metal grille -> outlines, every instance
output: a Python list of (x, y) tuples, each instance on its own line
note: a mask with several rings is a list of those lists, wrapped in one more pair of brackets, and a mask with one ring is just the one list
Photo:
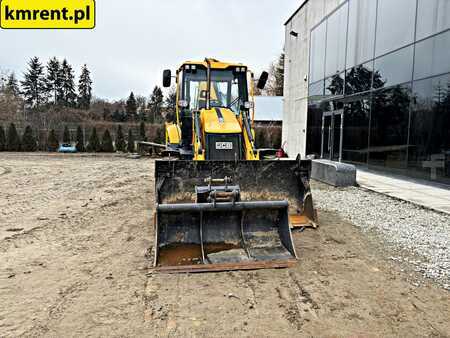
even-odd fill
[(206, 134), (207, 152), (207, 160), (239, 160), (242, 158), (241, 143), (241, 134)]

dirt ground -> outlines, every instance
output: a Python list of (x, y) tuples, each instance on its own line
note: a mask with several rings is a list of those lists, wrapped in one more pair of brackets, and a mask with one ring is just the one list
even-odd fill
[[(249, 336), (253, 337), (306, 336), (342, 337), (419, 336), (450, 337), (450, 293), (427, 281), (415, 282), (418, 278), (409, 267), (388, 259), (389, 252), (376, 236), (361, 233), (358, 228), (339, 219), (335, 214), (323, 210), (320, 214), (320, 229), (294, 233), (294, 238), (300, 259), (294, 268), (289, 269), (183, 275), (159, 275), (150, 272), (153, 241), (152, 217), (153, 207), (153, 161), (149, 159), (130, 159), (117, 157), (8, 154), (0, 152), (0, 337), (29, 336), (183, 336)], [(317, 183), (314, 189), (322, 189)]]

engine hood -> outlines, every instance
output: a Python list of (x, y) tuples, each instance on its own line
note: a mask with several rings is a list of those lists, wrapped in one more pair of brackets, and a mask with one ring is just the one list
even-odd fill
[(222, 133), (232, 134), (241, 133), (242, 129), (237, 117), (235, 113), (231, 110), (227, 108), (212, 108), (208, 110), (203, 109), (200, 116), (205, 133)]

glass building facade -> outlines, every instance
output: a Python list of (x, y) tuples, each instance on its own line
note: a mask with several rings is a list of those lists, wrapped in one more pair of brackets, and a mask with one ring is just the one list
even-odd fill
[(311, 30), (308, 110), (307, 153), (343, 161), (410, 176), (450, 184), (450, 0), (348, 0)]

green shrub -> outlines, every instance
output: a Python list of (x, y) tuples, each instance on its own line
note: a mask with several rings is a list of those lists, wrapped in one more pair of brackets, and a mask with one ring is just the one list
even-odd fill
[(124, 152), (126, 147), (125, 139), (121, 125), (119, 125), (117, 131), (116, 135), (116, 139), (115, 146), (117, 151)]
[(53, 152), (57, 151), (57, 150), (59, 147), (59, 141), (56, 134), (54, 129), (51, 129), (49, 133), (48, 140), (48, 151)]
[(33, 135), (32, 127), (28, 126), (25, 129), (22, 139), (22, 151), (32, 152), (37, 150), (37, 143), (35, 138)]
[(77, 136), (76, 148), (78, 152), (83, 152), (85, 151), (84, 138), (83, 132), (81, 127), (79, 125), (77, 128), (77, 133), (76, 138)]
[(6, 137), (5, 132), (3, 126), (0, 125), (0, 151), (5, 151), (6, 149)]
[(20, 138), (18, 134), (17, 130), (14, 124), (15, 123), (11, 123), (8, 129), (7, 141), (6, 148), (9, 151), (20, 151), (21, 146), (20, 143)]
[(65, 126), (63, 134), (63, 143), (68, 144), (72, 143), (71, 142), (71, 137), (70, 132), (67, 126)]
[(103, 135), (102, 140), (101, 148), (102, 152), (106, 152), (110, 153), (114, 152), (114, 147), (113, 145), (111, 136), (108, 130), (106, 129)]
[(95, 126), (92, 130), (86, 150), (89, 152), (100, 152), (101, 150), (101, 145), (98, 138), (96, 129)]
[(129, 129), (128, 132), (127, 149), (128, 152), (130, 153), (134, 153), (135, 151), (135, 146), (134, 137), (131, 129)]
[(139, 133), (140, 131), (140, 141), (144, 141), (146, 142), (148, 140), (146, 134), (145, 122), (144, 124), (143, 120), (140, 124)]
[(164, 144), (165, 142), (165, 126), (164, 124), (160, 124), (156, 126), (155, 134), (155, 138), (154, 142), (157, 143)]

